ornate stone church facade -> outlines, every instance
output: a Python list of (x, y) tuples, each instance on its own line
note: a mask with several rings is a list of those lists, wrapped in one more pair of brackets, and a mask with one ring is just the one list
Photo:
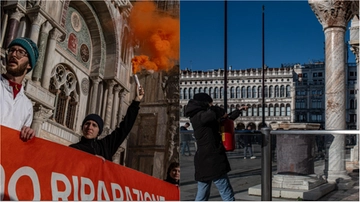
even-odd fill
[[(27, 37), (36, 42), (39, 48), (39, 59), (33, 71), (26, 75), (24, 85), (26, 93), (33, 103), (34, 115), (32, 126), (38, 137), (65, 145), (78, 142), (81, 136), (81, 124), (84, 117), (90, 113), (98, 113), (104, 120), (104, 136), (112, 131), (123, 118), (129, 105), (134, 97), (134, 82), (132, 78), (131, 59), (135, 56), (137, 44), (130, 43), (131, 31), (128, 21), (133, 5), (129, 0), (99, 1), (6, 1), (1, 1), (1, 72), (5, 72), (5, 50), (8, 44), (16, 37)], [(137, 121), (127, 140), (124, 141), (113, 158), (113, 162), (121, 164), (162, 179), (165, 175), (167, 167), (172, 160), (177, 160), (178, 134), (174, 132), (178, 126), (178, 113), (176, 113), (178, 100), (178, 89), (177, 72), (161, 72), (142, 77), (140, 81), (145, 88), (146, 95), (143, 100)], [(171, 8), (179, 10), (179, 2), (171, 3), (166, 3), (159, 1), (157, 5), (163, 9)], [(176, 76), (169, 79), (172, 74)]]

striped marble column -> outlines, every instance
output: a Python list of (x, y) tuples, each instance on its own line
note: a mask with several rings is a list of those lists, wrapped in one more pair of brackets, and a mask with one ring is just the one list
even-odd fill
[[(346, 129), (346, 101), (345, 74), (346, 70), (345, 43), (345, 33), (347, 25), (353, 15), (355, 1), (342, 1), (338, 0), (330, 1), (308, 0), (310, 5), (317, 18), (323, 27), (325, 35), (325, 94), (325, 130), (339, 130)], [(327, 179), (330, 182), (335, 182), (339, 180), (347, 180), (351, 179), (347, 174), (345, 163), (345, 135), (333, 135), (333, 139), (330, 145), (328, 162)]]
[(114, 95), (113, 93), (113, 89), (116, 83), (114, 80), (107, 80), (108, 88), (108, 94), (106, 106), (106, 110), (104, 122), (104, 127), (110, 128), (111, 121), (112, 115), (113, 99)]

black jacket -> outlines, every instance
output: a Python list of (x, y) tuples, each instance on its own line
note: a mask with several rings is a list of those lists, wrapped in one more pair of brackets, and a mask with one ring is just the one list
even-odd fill
[(195, 169), (195, 180), (204, 182), (207, 181), (214, 180), (229, 172), (231, 170), (230, 165), (225, 152), (225, 149), (222, 143), (219, 127), (219, 118), (225, 113), (217, 107), (209, 107), (207, 103), (196, 101), (191, 99), (188, 103), (186, 109), (185, 113), (187, 117), (190, 117), (190, 121), (193, 127), (196, 140), (198, 148), (195, 155), (194, 159)]
[(84, 137), (81, 138), (80, 142), (74, 144), (68, 145), (71, 147), (93, 154), (103, 156), (107, 160), (112, 161), (112, 157), (116, 152), (119, 147), (128, 135), (132, 128), (135, 122), (140, 107), (139, 106), (140, 102), (133, 101), (129, 107), (123, 121), (121, 121), (118, 127), (110, 134), (99, 140), (97, 138), (91, 139), (87, 139)]
[(164, 181), (168, 182), (175, 185), (179, 185), (179, 181), (178, 181), (174, 179), (168, 175), (166, 179)]

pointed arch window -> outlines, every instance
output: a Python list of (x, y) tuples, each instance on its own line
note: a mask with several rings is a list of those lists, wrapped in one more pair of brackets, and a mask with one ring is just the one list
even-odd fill
[(50, 82), (49, 91), (55, 95), (55, 107), (53, 115), (53, 119), (58, 123), (63, 125), (70, 129), (75, 129), (75, 126), (74, 126), (76, 118), (76, 114), (79, 101), (78, 87), (78, 83), (77, 79), (75, 75), (71, 70), (71, 69), (63, 65), (58, 65), (52, 70)]

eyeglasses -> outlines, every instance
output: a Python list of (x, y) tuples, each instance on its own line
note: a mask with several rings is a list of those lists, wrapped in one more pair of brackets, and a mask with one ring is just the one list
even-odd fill
[(21, 58), (22, 58), (26, 56), (28, 56), (28, 54), (25, 50), (13, 48), (8, 48), (10, 49), (7, 49), (5, 53), (8, 55), (10, 55), (14, 53), (15, 51), (16, 53), (16, 57), (20, 59)]

